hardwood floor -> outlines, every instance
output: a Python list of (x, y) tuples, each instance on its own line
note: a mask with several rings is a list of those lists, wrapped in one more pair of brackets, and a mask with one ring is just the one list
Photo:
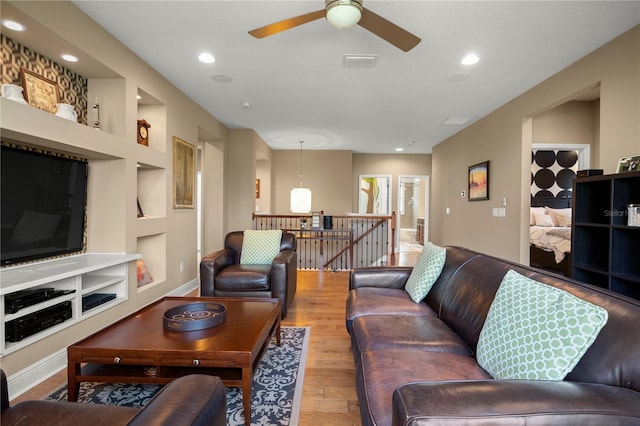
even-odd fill
[[(299, 425), (330, 426), (360, 425), (359, 407), (355, 390), (355, 372), (349, 337), (345, 328), (345, 304), (348, 291), (348, 272), (340, 272), (299, 270), (298, 275), (297, 293), (286, 318), (282, 324), (286, 326), (310, 326), (311, 330), (299, 421)], [(24, 400), (41, 399), (66, 382), (66, 369), (13, 400), (12, 404)], [(401, 253), (396, 256), (397, 265), (414, 265), (419, 253)]]

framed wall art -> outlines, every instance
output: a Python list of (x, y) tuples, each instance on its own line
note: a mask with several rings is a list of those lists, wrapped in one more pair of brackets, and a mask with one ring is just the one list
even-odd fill
[(195, 147), (191, 144), (179, 138), (174, 136), (173, 141), (173, 208), (180, 209), (195, 208)]
[(472, 201), (489, 200), (489, 161), (485, 161), (471, 166), (468, 169), (468, 200)]
[(25, 100), (32, 106), (53, 114), (57, 113), (57, 105), (59, 98), (58, 86), (56, 82), (45, 78), (27, 69), (21, 68), (21, 77)]
[(256, 179), (256, 199), (260, 199), (260, 179)]
[(621, 173), (635, 171), (640, 171), (640, 155), (635, 155), (637, 156), (632, 156), (622, 157), (618, 160), (617, 173)]
[(389, 215), (391, 208), (391, 175), (359, 175), (359, 207), (358, 214)]

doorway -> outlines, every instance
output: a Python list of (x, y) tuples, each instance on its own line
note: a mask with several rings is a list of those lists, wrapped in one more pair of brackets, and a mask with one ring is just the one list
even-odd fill
[(428, 226), (429, 220), (428, 216), (429, 206), (429, 176), (421, 175), (400, 175), (398, 181), (398, 198), (396, 231), (396, 245), (398, 252), (421, 252), (423, 247), (424, 243), (428, 241)]

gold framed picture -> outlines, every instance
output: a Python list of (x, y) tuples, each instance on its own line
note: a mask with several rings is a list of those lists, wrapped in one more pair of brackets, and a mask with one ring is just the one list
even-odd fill
[(57, 113), (57, 105), (59, 98), (58, 86), (56, 82), (45, 78), (27, 69), (21, 68), (21, 77), (24, 94), (25, 99), (29, 105), (53, 114)]
[(173, 208), (180, 209), (195, 208), (195, 147), (191, 144), (175, 136), (174, 135), (173, 140)]

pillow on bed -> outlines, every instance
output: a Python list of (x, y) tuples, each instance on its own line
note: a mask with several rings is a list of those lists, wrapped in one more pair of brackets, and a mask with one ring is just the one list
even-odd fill
[(531, 207), (530, 210), (530, 225), (534, 225), (536, 224), (535, 221), (534, 214), (545, 214), (545, 208), (543, 207)]
[(551, 216), (543, 214), (534, 213), (534, 222), (536, 226), (547, 227), (553, 227), (554, 225), (553, 221)]
[(554, 226), (567, 227), (571, 227), (571, 221), (572, 209), (570, 208), (558, 209), (554, 209), (546, 206), (545, 211), (547, 215), (551, 216)]

